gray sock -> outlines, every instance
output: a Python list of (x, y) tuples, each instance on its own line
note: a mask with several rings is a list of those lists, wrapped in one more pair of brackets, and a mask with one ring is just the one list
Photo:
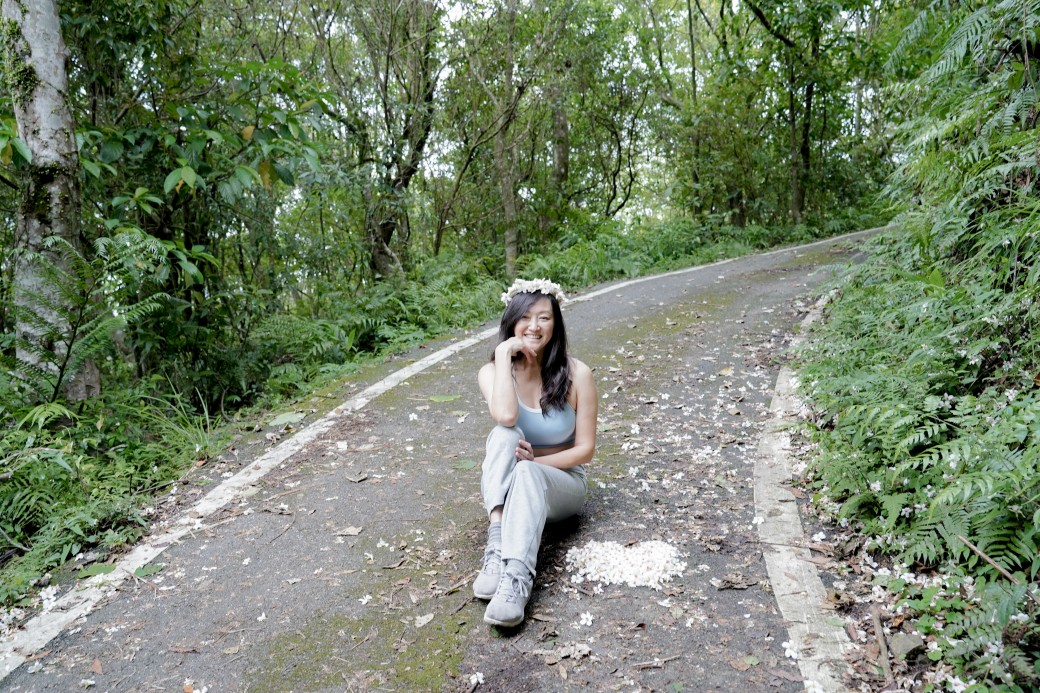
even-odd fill
[(494, 522), (489, 525), (488, 532), (488, 539), (487, 546), (490, 548), (500, 549), (502, 541), (502, 527), (500, 522)]

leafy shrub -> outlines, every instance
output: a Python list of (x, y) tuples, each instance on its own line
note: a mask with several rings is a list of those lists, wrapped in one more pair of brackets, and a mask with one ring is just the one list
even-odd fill
[(15, 555), (0, 567), (0, 603), (7, 604), (23, 595), (37, 577), (82, 552), (95, 547), (112, 549), (136, 540), (146, 528), (140, 508), (160, 486), (181, 476), (194, 460), (206, 457), (221, 440), (211, 431), (208, 416), (195, 414), (183, 398), (160, 399), (131, 392), (119, 396), (84, 402), (77, 413), (53, 402), (17, 413), (16, 424), (0, 433), (0, 553)]
[[(948, 624), (939, 658), (973, 681), (974, 690), (1035, 690), (1040, 683), (1040, 652), (1036, 624), (1037, 577), (1040, 572), (1040, 311), (1036, 301), (1040, 266), (1040, 196), (1035, 185), (1040, 173), (1036, 156), (1036, 96), (1026, 54), (1032, 50), (1013, 39), (1040, 30), (1040, 7), (1034, 2), (1007, 0), (978, 6), (931, 3), (912, 24), (892, 61), (928, 31), (933, 35), (923, 44), (938, 46), (929, 66), (897, 91), (915, 94), (919, 108), (905, 129), (904, 164), (889, 193), (908, 207), (900, 230), (874, 245), (871, 258), (841, 282), (827, 318), (801, 354), (805, 391), (813, 409), (820, 452), (810, 471), (819, 504), (872, 537), (872, 545), (905, 563), (929, 568), (981, 586), (972, 601), (944, 601)], [(927, 632), (934, 615), (936, 594), (896, 583), (910, 612)]]

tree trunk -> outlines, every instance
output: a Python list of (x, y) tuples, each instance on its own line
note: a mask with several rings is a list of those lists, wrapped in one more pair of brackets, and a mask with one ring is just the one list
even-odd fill
[(802, 189), (801, 161), (797, 122), (797, 109), (796, 88), (794, 76), (793, 56), (788, 53), (788, 110), (790, 206), (791, 221), (796, 225), (803, 224), (804, 193)]
[(395, 243), (407, 250), (408, 213), (407, 208), (409, 186), (425, 158), (425, 151), (432, 129), (436, 104), (434, 99), (439, 71), (435, 62), (436, 38), (440, 22), (436, 3), (425, 0), (409, 0), (405, 2), (375, 2), (365, 8), (357, 4), (353, 9), (356, 29), (364, 40), (378, 93), (380, 117), (371, 121), (392, 146), (382, 147), (383, 155), (376, 163), (377, 174), (365, 184), (364, 195), (366, 203), (365, 236), (370, 254), (370, 267), (377, 278), (399, 274), (404, 266), (392, 247)]
[[(804, 215), (806, 191), (810, 181), (811, 167), (812, 128), (815, 87), (815, 76), (811, 71), (805, 87), (801, 139), (799, 150), (800, 160), (800, 174), (799, 189), (801, 196), (799, 207), (803, 219)], [(820, 41), (819, 32), (814, 31), (811, 46), (812, 65), (813, 69), (818, 64), (820, 48)]]
[[(60, 305), (60, 297), (54, 287), (48, 287), (34, 263), (25, 261), (26, 254), (45, 253), (44, 240), (52, 236), (62, 237), (80, 252), (83, 248), (80, 225), (81, 192), (73, 119), (66, 100), (67, 78), (65, 67), (66, 52), (56, 0), (2, 0), (4, 70), (16, 120), (18, 136), (27, 146), (33, 158), (21, 182), (21, 200), (16, 222), (15, 301), (20, 305), (29, 307), (20, 296), (28, 294), (44, 295)], [(77, 373), (64, 374), (63, 393), (69, 400), (77, 401), (100, 393), (100, 378), (96, 366), (90, 361)], [(16, 334), (22, 339), (39, 344), (44, 338), (40, 330), (20, 317), (16, 324)], [(38, 305), (34, 309), (38, 316), (65, 335), (70, 331), (59, 311), (49, 310), (43, 315)], [(19, 349), (17, 358), (53, 373), (58, 374), (57, 363), (42, 363), (35, 351)], [(42, 344), (45, 351), (54, 351), (60, 363), (67, 355), (72, 344)], [(50, 260), (60, 265), (60, 258), (52, 254)]]
[[(502, 127), (496, 134), (494, 140), (494, 153), (496, 172), (498, 176), (503, 215), (505, 266), (507, 278), (514, 277), (518, 252), (519, 238), (516, 203), (515, 180), (515, 155), (508, 137), (508, 127)], [(506, 109), (510, 109), (515, 99), (513, 41), (515, 32), (516, 12), (516, 0), (508, 0), (504, 14), (505, 30), (503, 89), (498, 100), (501, 117), (505, 118), (507, 114)]]
[(370, 267), (377, 280), (397, 275), (404, 270), (399, 259), (390, 247), (393, 237), (398, 225), (398, 220), (379, 193), (367, 186), (363, 192), (366, 203), (365, 228), (366, 239), (370, 254)]
[(551, 105), (552, 119), (552, 133), (551, 137), (553, 156), (550, 182), (547, 201), (542, 207), (539, 225), (544, 238), (549, 231), (558, 224), (563, 215), (563, 209), (566, 203), (566, 194), (570, 160), (569, 119), (565, 100), (560, 84), (564, 78), (563, 67), (557, 70), (557, 79), (547, 87), (547, 99)]
[(514, 176), (515, 160), (513, 150), (508, 142), (505, 130), (501, 130), (496, 135), (494, 141), (495, 162), (499, 183), (504, 229), (503, 238), (505, 257), (505, 266), (507, 277), (512, 278), (515, 272), (516, 262), (518, 255), (518, 236), (516, 200)]
[(695, 21), (691, 1), (686, 0), (687, 18), (687, 33), (691, 74), (690, 81), (690, 87), (693, 127), (692, 137), (693, 151), (691, 176), (695, 192), (694, 197), (698, 214), (705, 206), (700, 190), (699, 169), (700, 156), (699, 127), (699, 115), (697, 111), (698, 94), (696, 52)]

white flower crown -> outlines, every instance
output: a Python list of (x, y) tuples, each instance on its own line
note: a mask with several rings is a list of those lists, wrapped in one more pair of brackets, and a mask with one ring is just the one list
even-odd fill
[(557, 302), (561, 304), (566, 300), (565, 294), (559, 285), (547, 279), (540, 279), (528, 280), (518, 279), (500, 296), (503, 303), (507, 305), (518, 293), (540, 293), (548, 296), (550, 295), (556, 298)]

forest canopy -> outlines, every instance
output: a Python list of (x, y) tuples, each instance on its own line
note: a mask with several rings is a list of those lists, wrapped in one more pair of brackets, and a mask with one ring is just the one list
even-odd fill
[[(879, 70), (901, 15), (900, 3), (664, 2), (408, 2), (278, 0), (260, 5), (229, 0), (57, 2), (61, 33), (38, 39), (68, 56), (63, 100), (73, 144), (68, 206), (52, 215), (62, 227), (18, 228), (28, 185), (47, 177), (18, 128), (19, 70), (18, 18), (8, 11), (7, 90), (1, 103), (3, 245), (0, 322), (11, 350), (19, 287), (37, 283), (17, 273), (19, 253), (36, 253), (75, 273), (62, 254), (77, 254), (107, 277), (91, 305), (144, 306), (103, 356), (94, 384), (159, 376), (171, 387), (210, 407), (252, 401), (282, 365), (344, 361), (352, 354), (472, 320), (491, 287), (563, 250), (597, 259), (583, 276), (572, 266), (561, 279), (573, 285), (627, 273), (732, 226), (756, 240), (784, 226), (830, 233), (857, 225), (891, 164), (888, 139), (892, 118)], [(477, 290), (478, 298), (459, 305), (414, 306), (407, 287), (437, 282), (458, 296)], [(597, 255), (627, 236), (647, 236), (644, 245), (666, 242), (651, 258)], [(69, 385), (28, 379), (32, 397), (50, 399)], [(65, 238), (64, 250), (40, 246), (47, 235)]]

